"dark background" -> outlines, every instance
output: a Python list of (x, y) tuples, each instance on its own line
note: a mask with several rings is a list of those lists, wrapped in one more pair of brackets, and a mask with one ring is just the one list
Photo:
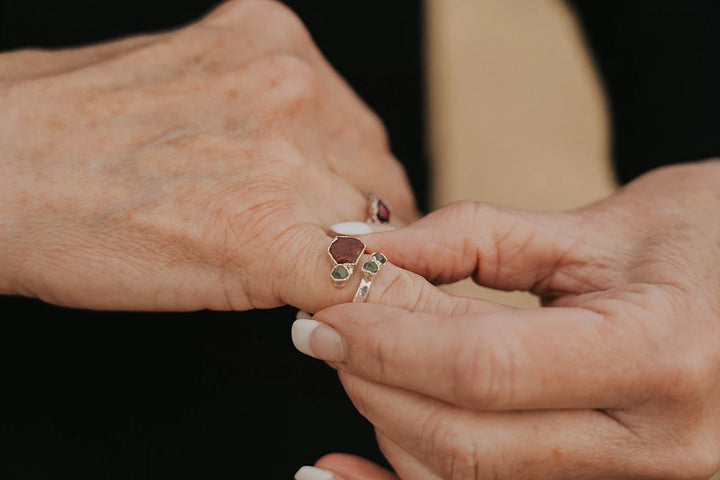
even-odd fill
[(619, 183), (624, 183), (657, 166), (698, 160), (720, 155), (720, 0), (573, 0), (568, 3), (574, 7), (585, 30), (587, 40), (605, 84), (611, 114), (613, 147), (612, 156)]
[[(0, 297), (0, 441), (0, 479), (84, 478), (105, 479), (186, 478), (291, 478), (297, 468), (332, 450), (354, 453), (382, 462), (370, 425), (351, 407), (332, 369), (295, 351), (288, 335), (295, 313), (292, 308), (248, 312), (140, 313), (94, 312), (56, 308), (31, 299)], [(657, 165), (695, 160), (720, 153), (720, 0), (643, 1), (571, 1), (582, 22), (608, 92), (612, 121), (614, 163), (621, 184)], [(394, 153), (406, 166), (422, 207), (427, 208), (427, 169), (424, 128), (421, 2), (298, 0), (286, 2), (301, 16), (328, 59), (387, 124)], [(205, 13), (216, 1), (180, 1), (0, 0), (0, 49), (71, 46), (182, 25)]]

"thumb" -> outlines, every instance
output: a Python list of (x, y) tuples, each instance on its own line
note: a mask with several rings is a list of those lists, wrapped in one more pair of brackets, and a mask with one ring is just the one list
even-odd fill
[(540, 294), (575, 292), (582, 289), (581, 272), (567, 270), (588, 267), (588, 261), (596, 255), (596, 249), (584, 241), (585, 229), (578, 214), (572, 212), (546, 213), (515, 210), (473, 201), (461, 201), (435, 211), (405, 228), (362, 236), (370, 248), (386, 252), (398, 266), (415, 272), (435, 283), (448, 283), (472, 276), (477, 283), (487, 287), (504, 290), (525, 290)]

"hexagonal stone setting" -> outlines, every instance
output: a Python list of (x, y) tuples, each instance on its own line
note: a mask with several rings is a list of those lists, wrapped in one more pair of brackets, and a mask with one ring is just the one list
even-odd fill
[(385, 264), (387, 261), (387, 259), (384, 254), (380, 253), (375, 253), (370, 257), (374, 260), (380, 264)]
[(363, 273), (364, 272), (365, 272), (373, 274), (377, 273), (377, 272), (379, 268), (378, 263), (370, 260), (365, 262), (362, 266)]
[(334, 239), (328, 250), (329, 254), (334, 262), (337, 264), (356, 264), (365, 249), (365, 244), (357, 238), (341, 236)]
[(340, 281), (346, 280), (349, 276), (350, 273), (347, 267), (343, 265), (337, 265), (332, 269), (330, 274), (333, 280)]

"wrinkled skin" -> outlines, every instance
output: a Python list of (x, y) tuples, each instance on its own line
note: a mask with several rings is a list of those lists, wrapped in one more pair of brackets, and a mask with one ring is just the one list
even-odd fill
[(329, 273), (327, 225), (343, 221), (367, 218), (367, 191), (376, 193), (392, 206), (394, 220), (400, 224), (416, 217), (413, 196), (401, 166), (390, 153), (383, 124), (325, 61), (300, 20), (282, 4), (270, 1), (247, 0), (225, 3), (196, 23), (174, 31), (129, 38), (95, 46), (59, 51), (21, 50), (0, 56), (0, 293), (26, 295), (59, 305), (98, 309), (157, 310), (235, 309), (266, 308), (289, 304), (311, 311), (352, 298), (352, 292), (333, 288)]
[[(720, 161), (706, 161), (653, 170), (609, 198), (575, 211), (554, 213), (516, 211), (472, 202), (455, 203), (397, 231), (364, 237), (370, 247), (384, 251), (396, 266), (379, 275), (368, 305), (336, 305), (317, 313), (313, 318), (335, 329), (344, 340), (344, 359), (332, 363), (356, 407), (375, 426), (380, 446), (396, 473), (387, 472), (357, 457), (336, 454), (324, 457), (316, 464), (347, 480), (504, 479), (707, 479), (720, 468), (720, 170)], [(542, 308), (519, 309), (480, 300), (433, 298), (426, 293), (434, 288), (422, 276), (437, 284), (469, 277), (488, 288), (529, 290), (542, 298)], [(413, 311), (395, 306), (404, 289)]]

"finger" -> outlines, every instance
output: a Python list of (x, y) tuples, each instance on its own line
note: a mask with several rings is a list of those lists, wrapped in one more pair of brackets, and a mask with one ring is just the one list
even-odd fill
[[(367, 213), (369, 200), (348, 184), (308, 161), (291, 176), (293, 182), (288, 189), (287, 197), (298, 196), (298, 201), (292, 205), (291, 216), (295, 219), (314, 219), (289, 229), (279, 231), (275, 234), (276, 242), (284, 247), (280, 249), (281, 258), (271, 255), (275, 291), (283, 302), (312, 313), (331, 305), (352, 302), (363, 275), (361, 268), (370, 253), (376, 253), (366, 248), (356, 264), (354, 273), (340, 289), (336, 288), (330, 274), (335, 265), (328, 252), (335, 234), (324, 226), (334, 224), (339, 217), (357, 217)], [(435, 287), (422, 277), (393, 265), (393, 259), (389, 258), (374, 277), (366, 301), (412, 310), (448, 314), (462, 312), (487, 312), (505, 307), (484, 300), (451, 295)], [(254, 230), (277, 229), (275, 224), (261, 225), (246, 221), (244, 225), (254, 225)], [(273, 189), (279, 188), (273, 183)]]
[[(334, 239), (316, 225), (299, 225), (285, 232), (279, 242), (287, 247), (276, 260), (275, 288), (283, 302), (308, 312), (313, 313), (329, 306), (341, 303), (351, 303), (360, 285), (362, 275), (361, 268), (371, 250), (361, 256), (353, 274), (342, 288), (336, 288), (330, 274), (334, 264), (327, 251)], [(421, 276), (392, 265), (392, 259), (388, 259), (375, 276), (371, 284), (366, 302), (378, 303), (406, 310), (433, 312), (446, 315), (471, 312), (483, 313), (509, 308), (484, 300), (457, 296), (446, 293), (431, 284)]]
[[(595, 410), (565, 410), (506, 412), (480, 412), (462, 409), (409, 391), (372, 383), (346, 373), (341, 373), (340, 377), (347, 392), (359, 412), (395, 444), (440, 478), (479, 478), (514, 479), (518, 478), (553, 479), (613, 478), (620, 473), (625, 478), (637, 478), (636, 474), (651, 467), (657, 475), (663, 470), (661, 465), (645, 465), (644, 456), (628, 456), (626, 452), (641, 448), (636, 436), (608, 415)], [(645, 444), (645, 454), (651, 447)]]
[(315, 463), (315, 467), (335, 472), (347, 480), (399, 480), (397, 476), (391, 472), (370, 461), (359, 456), (339, 453), (333, 453), (324, 456)]
[(608, 284), (607, 276), (612, 269), (597, 269), (597, 262), (589, 261), (609, 255), (586, 241), (587, 230), (573, 213), (540, 213), (516, 211), (475, 202), (466, 201), (453, 204), (434, 212), (403, 229), (370, 235), (365, 238), (370, 248), (383, 250), (393, 257), (397, 265), (411, 270), (437, 283), (453, 282), (471, 276), (481, 285), (502, 290), (525, 290), (544, 295), (590, 291)]
[[(243, 249), (238, 256), (244, 268), (242, 287), (246, 297), (252, 300), (254, 308), (271, 308), (284, 303), (312, 312), (336, 303), (351, 302), (362, 277), (359, 264), (364, 257), (351, 259), (356, 271), (339, 290), (330, 275), (335, 265), (328, 251), (334, 236), (327, 231), (327, 226), (347, 218), (365, 218), (368, 210), (368, 199), (346, 182), (306, 159), (289, 144), (278, 143), (265, 155), (257, 155), (247, 160), (263, 166), (259, 173), (237, 185), (238, 190), (244, 187), (253, 192), (252, 197), (241, 197), (237, 208), (239, 212), (231, 226), (232, 238), (228, 240), (232, 247)], [(429, 284), (419, 276), (411, 282), (395, 268), (387, 266), (378, 276), (378, 289), (381, 294), (386, 279), (404, 277), (399, 306), (405, 306), (424, 293)], [(439, 299), (436, 291), (423, 297), (428, 302), (443, 302), (450, 308), (449, 295)], [(371, 291), (369, 301), (375, 301), (379, 294)], [(228, 152), (228, 158), (232, 158), (232, 152)]]
[[(335, 367), (374, 382), (418, 392), (452, 404), (474, 409), (501, 410), (550, 408), (618, 408), (631, 406), (668, 383), (662, 372), (667, 372), (657, 350), (665, 333), (647, 333), (642, 321), (634, 322), (629, 307), (622, 321), (610, 320), (595, 312), (578, 308), (499, 309), (494, 311), (446, 316), (427, 313), (410, 313), (404, 310), (376, 305), (337, 305), (316, 313), (314, 320), (322, 328), (336, 332), (334, 337), (308, 332), (305, 347), (310, 355), (334, 363)], [(340, 339), (340, 353), (330, 358), (322, 358), (322, 353), (330, 351), (326, 344), (331, 338)]]
[(418, 459), (406, 451), (386, 435), (381, 432), (376, 430), (376, 435), (379, 447), (400, 478), (404, 479), (421, 480), (442, 480), (440, 477), (431, 471)]

